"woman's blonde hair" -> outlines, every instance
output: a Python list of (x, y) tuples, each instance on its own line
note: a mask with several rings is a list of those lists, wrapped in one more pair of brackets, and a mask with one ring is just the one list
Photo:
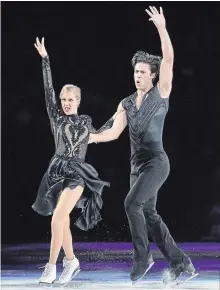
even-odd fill
[(60, 94), (60, 98), (61, 98), (63, 94), (68, 92), (72, 92), (74, 93), (76, 98), (79, 102), (80, 104), (81, 98), (81, 90), (80, 88), (76, 86), (71, 84), (68, 84), (64, 86), (63, 87), (61, 90)]

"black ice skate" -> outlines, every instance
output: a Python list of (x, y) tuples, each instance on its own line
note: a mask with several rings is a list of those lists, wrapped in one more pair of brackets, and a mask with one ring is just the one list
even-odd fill
[[(187, 259), (186, 259), (180, 264), (172, 266), (171, 267), (168, 271), (166, 271), (163, 278), (163, 282), (166, 286), (171, 287), (175, 287), (192, 279), (199, 275), (200, 274), (196, 272), (195, 268), (192, 263), (190, 259), (187, 256)], [(188, 278), (181, 280), (176, 280), (184, 273), (186, 273), (190, 275)]]
[(134, 262), (134, 266), (133, 267), (130, 275), (130, 279), (135, 283), (144, 277), (154, 264), (153, 258), (151, 254), (147, 259), (142, 259), (137, 262), (137, 261)]

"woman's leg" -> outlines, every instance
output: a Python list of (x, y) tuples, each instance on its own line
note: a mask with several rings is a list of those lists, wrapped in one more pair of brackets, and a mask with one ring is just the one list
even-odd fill
[(72, 260), (75, 256), (73, 251), (72, 236), (70, 228), (70, 217), (68, 216), (64, 223), (63, 238), (63, 244), (62, 244), (66, 259), (68, 260)]
[(64, 226), (65, 222), (69, 216), (69, 215), (82, 194), (83, 190), (83, 187), (79, 186), (76, 187), (76, 188), (72, 190), (68, 188), (64, 189), (64, 190), (61, 195), (58, 203), (53, 215), (51, 224), (51, 228), (52, 236), (51, 241), (50, 256), (49, 263), (52, 264), (56, 264), (57, 259), (64, 239)]

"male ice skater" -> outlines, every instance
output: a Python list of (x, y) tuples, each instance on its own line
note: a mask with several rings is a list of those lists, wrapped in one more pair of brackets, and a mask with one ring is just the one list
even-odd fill
[[(157, 213), (156, 208), (157, 195), (160, 188), (167, 178), (170, 170), (168, 158), (163, 147), (162, 136), (165, 117), (167, 113), (172, 85), (173, 73), (174, 52), (170, 38), (166, 28), (162, 7), (159, 12), (155, 7), (151, 7), (146, 11), (150, 17), (150, 21), (154, 23), (158, 31), (161, 41), (163, 58), (157, 57), (141, 51), (139, 51), (133, 56), (132, 63), (134, 70), (134, 79), (137, 91), (133, 94), (121, 101), (118, 107), (114, 123), (111, 128), (99, 134), (90, 134), (90, 142), (106, 142), (117, 139), (128, 123), (129, 128), (131, 152), (131, 161), (130, 190), (125, 200), (125, 207), (133, 242), (134, 250), (134, 254), (133, 258), (134, 262), (130, 277), (132, 281), (136, 281), (140, 279), (144, 276), (154, 263), (149, 251), (148, 232), (170, 264), (170, 269), (163, 279), (165, 284), (175, 283), (176, 279), (184, 272), (191, 274), (190, 278), (195, 277), (195, 269), (189, 257), (177, 246), (165, 224)], [(154, 86), (153, 81), (159, 72), (159, 82)]]

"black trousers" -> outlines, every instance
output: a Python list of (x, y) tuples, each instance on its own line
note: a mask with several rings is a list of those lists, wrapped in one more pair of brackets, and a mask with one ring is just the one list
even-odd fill
[(183, 252), (176, 244), (163, 220), (157, 212), (156, 207), (157, 197), (158, 191), (168, 176), (170, 167), (169, 166), (169, 161), (165, 153), (163, 154), (161, 159), (161, 154), (159, 157), (155, 157), (144, 164), (136, 166), (136, 163), (131, 164), (131, 169), (130, 184), (131, 188), (125, 200), (125, 209), (127, 216), (131, 233), (134, 250), (134, 260), (136, 261), (148, 257), (149, 253), (149, 247), (148, 232), (157, 245), (164, 256), (171, 265), (175, 265), (181, 263), (185, 254)]

